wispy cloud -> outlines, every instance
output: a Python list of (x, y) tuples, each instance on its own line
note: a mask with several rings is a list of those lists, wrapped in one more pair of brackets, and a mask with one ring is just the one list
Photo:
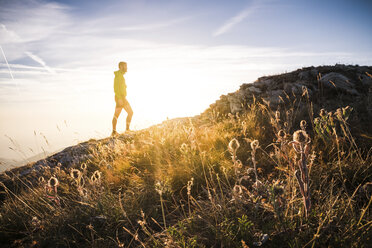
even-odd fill
[(53, 69), (46, 65), (45, 61), (36, 55), (30, 52), (26, 51), (25, 54), (38, 63), (44, 67), (45, 69), (46, 70), (51, 73), (55, 73), (55, 71)]
[(183, 18), (179, 18), (162, 22), (155, 23), (151, 24), (143, 25), (131, 26), (118, 28), (118, 30), (125, 31), (138, 31), (149, 30), (158, 29), (175, 25), (176, 24), (180, 23), (187, 20), (191, 18), (192, 17), (181, 17)]
[(14, 43), (19, 42), (21, 41), (20, 37), (14, 32), (7, 29), (7, 27), (2, 23), (0, 23), (0, 44), (2, 45), (10, 43)]
[(243, 10), (231, 18), (229, 19), (213, 33), (213, 36), (218, 36), (224, 34), (236, 25), (241, 22), (246, 18), (257, 10), (260, 6), (258, 2), (259, 1), (253, 1), (251, 5), (247, 8)]

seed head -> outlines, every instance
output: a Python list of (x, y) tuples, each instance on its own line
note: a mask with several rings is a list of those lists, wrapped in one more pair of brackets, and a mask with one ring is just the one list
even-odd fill
[(157, 181), (155, 185), (155, 189), (157, 193), (161, 196), (163, 192), (163, 186), (160, 181)]
[(242, 192), (242, 187), (239, 185), (235, 185), (233, 189), (233, 193), (239, 195), (239, 196), (242, 195), (243, 191)]
[(193, 185), (194, 180), (193, 176), (189, 182), (188, 180), (187, 187), (187, 194), (190, 195), (191, 193), (191, 189)]
[(302, 130), (298, 130), (294, 132), (293, 136), (293, 140), (300, 143), (304, 143), (307, 142), (309, 138), (306, 132)]
[(85, 188), (79, 188), (78, 191), (81, 196), (85, 198), (88, 196), (88, 190)]
[(238, 161), (237, 159), (234, 165), (235, 166), (238, 168), (242, 168), (243, 166), (243, 165), (241, 161), (241, 160), (238, 159)]
[(80, 171), (76, 169), (72, 169), (70, 174), (73, 179), (79, 179), (81, 176), (81, 172)]
[(307, 122), (304, 120), (303, 119), (300, 123), (300, 126), (302, 130), (305, 130), (307, 125)]
[(250, 144), (252, 149), (255, 150), (257, 149), (259, 145), (259, 141), (257, 140), (255, 140), (250, 143), (252, 144)]
[(100, 180), (101, 178), (101, 172), (98, 170), (94, 171), (94, 172), (92, 176), (93, 181)]
[(322, 117), (326, 115), (327, 114), (325, 110), (326, 109), (321, 109), (319, 115)]
[(284, 130), (280, 129), (282, 130), (279, 130), (278, 135), (278, 137), (282, 139), (285, 138), (286, 134)]
[(236, 151), (240, 146), (240, 145), (237, 139), (234, 138), (229, 142), (228, 147), (228, 148), (231, 153), (236, 152)]
[(48, 186), (51, 187), (57, 187), (59, 184), (59, 182), (57, 178), (55, 177), (51, 177), (48, 181)]

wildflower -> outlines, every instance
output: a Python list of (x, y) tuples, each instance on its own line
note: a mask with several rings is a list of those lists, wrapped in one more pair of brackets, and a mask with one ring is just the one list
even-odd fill
[(250, 145), (251, 145), (252, 150), (256, 150), (257, 149), (259, 145), (259, 141), (257, 140), (253, 140), (255, 141), (252, 141)]
[(302, 130), (296, 130), (298, 131), (294, 132), (293, 137), (293, 141), (300, 143), (304, 143), (308, 141), (309, 139), (309, 138), (306, 132)]
[(228, 146), (228, 148), (230, 152), (231, 153), (237, 152), (236, 151), (240, 146), (240, 145), (237, 139), (233, 138), (229, 143)]
[(58, 186), (59, 184), (58, 180), (57, 178), (52, 176), (48, 181), (48, 187), (53, 188)]

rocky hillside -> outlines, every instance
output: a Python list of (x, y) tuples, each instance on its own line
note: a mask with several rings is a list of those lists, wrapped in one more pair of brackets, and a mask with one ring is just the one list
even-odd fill
[[(284, 110), (295, 104), (299, 114), (298, 119), (309, 119), (309, 117), (323, 108), (330, 111), (333, 111), (340, 107), (351, 106), (355, 111), (353, 123), (370, 134), (372, 133), (372, 97), (372, 66), (359, 66), (337, 64), (334, 66), (329, 66), (307, 67), (290, 72), (278, 75), (266, 76), (258, 78), (255, 82), (241, 85), (238, 91), (224, 95), (207, 109), (204, 114), (208, 113), (217, 112), (224, 114), (232, 113), (232, 114), (244, 112), (248, 105), (252, 103), (254, 98), (255, 100), (267, 102), (272, 110)], [(311, 101), (312, 109), (310, 114), (308, 105)]]
[(370, 247), (372, 222), (372, 124), (371, 111), (372, 67), (336, 65), (304, 68), (289, 73), (262, 77), (251, 84), (243, 84), (236, 92), (224, 95), (201, 114), (193, 117), (168, 120), (143, 130), (97, 140), (92, 139), (67, 148), (46, 158), (0, 174), (0, 247), (233, 247)]
[(348, 105), (359, 106), (362, 114), (368, 114), (367, 118), (371, 118), (372, 114), (372, 66), (367, 66), (337, 65), (329, 66), (307, 67), (290, 72), (278, 75), (266, 76), (258, 78), (255, 82), (241, 85), (238, 91), (224, 95), (206, 111), (216, 110), (222, 113), (235, 113), (243, 111), (245, 105), (252, 102), (253, 98), (262, 99), (270, 103), (270, 107), (276, 110), (286, 105), (290, 99), (304, 95), (304, 91), (306, 91), (306, 97), (318, 108), (335, 108)]
[[(334, 111), (338, 108), (349, 106), (354, 108), (353, 117), (350, 121), (352, 127), (355, 134), (370, 146), (372, 143), (369, 143), (372, 138), (372, 104), (372, 66), (358, 66), (337, 64), (334, 66), (329, 66), (307, 67), (287, 73), (276, 75), (259, 77), (254, 83), (241, 84), (240, 89), (235, 92), (224, 95), (200, 115), (192, 117), (190, 117), (195, 120), (199, 118), (217, 114), (221, 116), (229, 114), (243, 113), (254, 100), (263, 102), (269, 105), (272, 110), (286, 110), (291, 106), (295, 106), (298, 113), (295, 121), (299, 121), (303, 119), (309, 120), (309, 117), (323, 108), (329, 111)], [(22, 176), (44, 170), (46, 166), (53, 168), (59, 164), (66, 168), (69, 168), (76, 164), (86, 161), (93, 156), (88, 152), (98, 146), (115, 147), (115, 140), (109, 137), (101, 140), (90, 140), (79, 144), (75, 146), (68, 147), (60, 152), (46, 158), (9, 171), (0, 175), (0, 181), (8, 181), (9, 175), (14, 174)], [(191, 118), (180, 118), (168, 121), (175, 122), (183, 122)], [(131, 139), (131, 135), (123, 135), (118, 138), (127, 141)], [(311, 103), (311, 110), (309, 110), (309, 103)]]

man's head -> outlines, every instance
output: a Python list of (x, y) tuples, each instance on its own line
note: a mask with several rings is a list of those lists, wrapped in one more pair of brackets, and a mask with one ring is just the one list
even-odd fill
[(127, 63), (125, 62), (119, 62), (119, 66), (118, 64), (119, 68), (119, 70), (121, 70), (123, 72), (127, 72)]

